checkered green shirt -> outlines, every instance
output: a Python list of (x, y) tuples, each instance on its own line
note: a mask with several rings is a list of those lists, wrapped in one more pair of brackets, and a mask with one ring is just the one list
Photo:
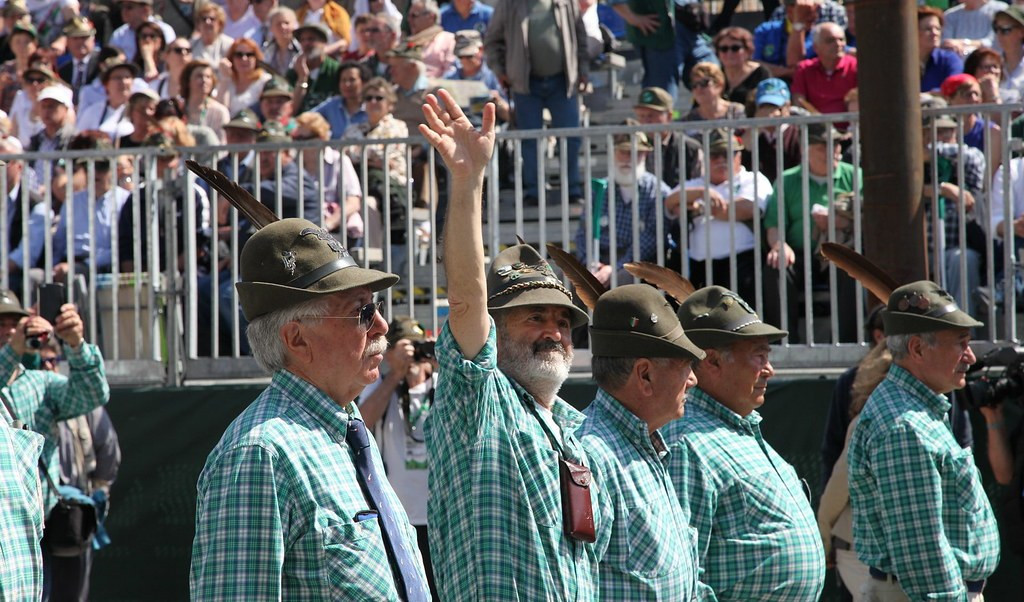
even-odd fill
[[(40, 600), (42, 596), (42, 563), (40, 543), (43, 529), (43, 497), (39, 478), (38, 459), (44, 444), (42, 435), (21, 429), (13, 429), (5, 424), (0, 424), (0, 502), (4, 508), (0, 512), (0, 600)], [(7, 414), (1, 408), (0, 414)]]
[[(563, 530), (557, 454), (529, 405), (535, 402), (531, 396), (497, 369), (495, 328), (492, 323), (487, 343), (474, 359), (464, 357), (446, 323), (435, 348), (440, 367), (438, 387), (425, 430), (428, 453), (432, 461), (429, 482), (428, 517), (430, 545), (436, 582), (443, 600), (493, 601), (595, 601), (597, 572), (594, 546), (567, 537)], [(562, 431), (565, 450), (579, 461), (585, 456), (574, 433), (584, 416), (559, 398), (552, 408), (553, 417)]]
[[(349, 414), (316, 387), (283, 369), (275, 373), (269, 387), (234, 420), (208, 458), (198, 482), (197, 514), (190, 580), (192, 600), (284, 600), (301, 601), (346, 600), (399, 601), (378, 519), (356, 520), (358, 514), (371, 508), (361, 489), (346, 436)], [(416, 535), (389, 484), (383, 484), (412, 542)], [(374, 460), (384, 475), (376, 445), (372, 442)], [(354, 403), (349, 405), (354, 417), (359, 415)]]
[[(109, 399), (109, 386), (106, 380), (102, 355), (95, 345), (84, 343), (76, 350), (65, 344), (62, 349), (69, 366), (69, 377), (46, 370), (23, 370), (13, 383), (0, 392), (13, 406), (17, 417), (31, 430), (44, 436), (44, 444), (41, 456), (54, 483), (59, 485), (58, 422), (88, 413), (97, 407), (106, 404)], [(6, 383), (7, 377), (19, 368), (20, 358), (9, 344), (0, 349), (0, 373)], [(46, 514), (57, 502), (57, 496), (43, 479), (42, 484)], [(6, 412), (0, 412), (9, 425), (10, 419)]]
[(698, 534), (698, 575), (704, 599), (716, 600), (800, 602), (818, 600), (822, 591), (825, 573), (824, 553), (815, 518), (797, 473), (763, 438), (759, 426), (762, 417), (756, 412), (741, 417), (716, 401), (700, 388), (690, 389), (685, 416), (661, 428), (662, 435), (669, 446), (667, 465), (684, 511)]
[(634, 415), (603, 389), (598, 389), (596, 398), (585, 412), (587, 417), (579, 431), (580, 439), (587, 454), (598, 488), (599, 503), (595, 515), (598, 536), (596, 544), (599, 563), (600, 599), (620, 602), (641, 601), (690, 601), (696, 594), (695, 532), (685, 522), (674, 488), (662, 460), (667, 452), (659, 431), (650, 434), (646, 423)]
[(947, 415), (951, 405), (945, 396), (935, 393), (904, 369), (894, 364), (886, 377), (869, 398), (851, 437), (848, 450), (850, 499), (853, 512), (853, 533), (859, 559), (867, 565), (898, 577), (900, 585), (912, 600), (967, 600), (964, 581), (983, 580), (992, 574), (999, 562), (999, 532), (970, 449), (961, 448), (953, 438)]

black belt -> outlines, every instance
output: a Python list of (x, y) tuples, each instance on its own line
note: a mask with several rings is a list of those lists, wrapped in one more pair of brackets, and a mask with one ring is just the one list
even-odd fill
[(841, 538), (836, 536), (832, 536), (832, 545), (833, 549), (838, 550), (849, 551), (853, 549), (852, 544), (849, 542)]
[[(876, 580), (897, 582), (898, 580), (896, 576), (884, 572), (874, 567), (869, 567), (869, 573), (872, 578)], [(984, 580), (978, 580), (974, 581), (964, 581), (964, 583), (968, 593), (981, 593), (985, 587), (986, 581)]]

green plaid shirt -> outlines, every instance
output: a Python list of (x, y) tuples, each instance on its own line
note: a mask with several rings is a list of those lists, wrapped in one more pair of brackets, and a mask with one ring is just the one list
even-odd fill
[(585, 412), (587, 417), (580, 430), (580, 439), (587, 453), (598, 489), (598, 507), (595, 512), (601, 599), (620, 602), (657, 600), (688, 601), (696, 596), (695, 534), (685, 521), (663, 459), (667, 452), (659, 431), (649, 434), (648, 426), (603, 389), (598, 389), (596, 398)]
[[(83, 343), (76, 351), (68, 345), (63, 345), (63, 352), (68, 361), (69, 377), (46, 370), (22, 370), (14, 382), (0, 392), (13, 407), (17, 417), (31, 430), (44, 436), (44, 444), (41, 456), (54, 483), (59, 485), (58, 422), (88, 413), (97, 407), (106, 404), (109, 399), (109, 386), (106, 380), (102, 356), (95, 344)], [(20, 367), (20, 358), (8, 344), (0, 350), (0, 374), (5, 379)], [(57, 496), (43, 479), (42, 484), (46, 514), (57, 502)], [(11, 418), (3, 411), (6, 420), (9, 425)]]
[[(234, 420), (211, 453), (198, 482), (197, 511), (190, 580), (192, 600), (358, 600), (399, 601), (378, 519), (357, 520), (357, 515), (371, 508), (361, 489), (346, 437), (349, 413), (313, 385), (282, 369), (275, 374), (269, 387)], [(416, 534), (401, 510), (407, 538), (414, 542)], [(395, 509), (402, 507), (388, 484), (383, 483)], [(383, 474), (376, 445), (372, 442), (374, 460)], [(349, 405), (354, 417), (360, 417), (354, 403)]]
[(26, 430), (9, 428), (6, 424), (0, 424), (0, 499), (4, 508), (0, 513), (0, 600), (40, 600), (42, 596), (42, 563), (40, 543), (43, 530), (43, 500), (38, 467), (38, 459), (43, 446), (43, 436)]
[[(534, 413), (525, 405), (535, 403), (532, 397), (497, 369), (496, 334), (492, 321), (488, 340), (476, 358), (464, 358), (446, 322), (436, 345), (436, 355), (440, 364), (438, 388), (425, 429), (429, 457), (433, 459), (429, 480), (428, 518), (430, 545), (436, 582), (443, 600), (587, 601), (596, 599), (597, 568), (594, 546), (567, 537), (563, 530), (557, 453)], [(570, 456), (583, 460), (583, 450), (573, 434), (584, 416), (561, 399), (556, 399), (551, 411), (562, 432), (563, 445)]]
[(698, 575), (704, 599), (748, 601), (817, 601), (822, 591), (825, 573), (824, 553), (815, 518), (797, 473), (763, 438), (759, 426), (762, 417), (755, 411), (743, 418), (716, 401), (700, 388), (692, 388), (689, 393), (685, 416), (661, 428), (662, 435), (669, 445), (669, 455), (666, 462), (684, 512), (698, 532)]
[(945, 396), (935, 393), (904, 369), (894, 364), (885, 379), (872, 393), (851, 436), (848, 453), (850, 497), (853, 510), (853, 533), (858, 556), (863, 563), (898, 577), (900, 585), (912, 600), (967, 600), (964, 580), (983, 580), (993, 573), (999, 561), (999, 533), (970, 448), (961, 448), (953, 438), (947, 415), (951, 405)]

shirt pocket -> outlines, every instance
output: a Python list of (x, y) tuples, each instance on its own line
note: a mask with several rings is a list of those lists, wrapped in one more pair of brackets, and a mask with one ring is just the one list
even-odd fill
[(770, 470), (745, 477), (740, 484), (742, 497), (745, 520), (750, 532), (763, 533), (772, 533), (791, 525), (793, 520), (790, 511), (792, 501), (789, 492), (776, 473)]
[[(981, 512), (987, 503), (987, 498), (981, 484), (980, 476), (975, 465), (971, 448), (964, 448), (952, 452), (944, 462), (944, 473), (943, 477), (944, 489), (944, 495), (951, 499), (955, 499), (958, 506), (962, 511), (971, 515)], [(953, 491), (948, 490), (952, 487)]]
[(685, 552), (680, 546), (691, 545), (690, 535), (684, 526), (678, 525), (673, 521), (674, 514), (667, 509), (647, 506), (629, 509), (625, 523), (627, 543), (628, 548), (624, 566), (619, 567), (622, 571), (648, 578), (665, 577), (680, 568)]
[(527, 503), (533, 514), (533, 524), (548, 527), (556, 527), (561, 525), (561, 494), (558, 469), (559, 456), (557, 452), (551, 448), (547, 438), (539, 439), (533, 434), (527, 431), (518, 431), (515, 437), (518, 454), (516, 460)]

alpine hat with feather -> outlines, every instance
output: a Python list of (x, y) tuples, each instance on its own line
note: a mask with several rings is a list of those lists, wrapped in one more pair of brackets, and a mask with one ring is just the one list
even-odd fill
[(573, 329), (588, 323), (588, 314), (573, 304), (571, 292), (555, 274), (550, 266), (533, 247), (527, 244), (519, 244), (510, 247), (495, 256), (488, 269), (486, 276), (488, 300), (488, 310), (492, 312), (524, 306), (539, 305), (552, 305), (564, 307), (570, 311)]
[(660, 291), (648, 284), (631, 284), (616, 287), (600, 296), (595, 307), (593, 323), (590, 329), (591, 349), (594, 356), (615, 357), (629, 357), (703, 359), (706, 355), (686, 334), (671, 306)]
[(889, 297), (886, 307), (882, 314), (886, 336), (896, 335), (917, 334), (951, 329), (980, 327), (984, 325), (961, 310), (952, 296), (933, 281), (922, 280), (896, 288)]
[(739, 340), (760, 337), (768, 337), (772, 342), (783, 338), (789, 333), (764, 323), (753, 309), (737, 294), (721, 286), (711, 286), (696, 290), (680, 306), (678, 312), (679, 320), (691, 340), (703, 349), (712, 349), (725, 346)]
[(397, 275), (360, 267), (343, 246), (324, 229), (307, 220), (296, 218), (287, 218), (268, 224), (253, 235), (245, 244), (240, 257), (241, 279), (236, 285), (244, 315), (250, 321), (262, 315), (319, 297), (364, 286), (375, 292), (388, 288), (399, 280)]

